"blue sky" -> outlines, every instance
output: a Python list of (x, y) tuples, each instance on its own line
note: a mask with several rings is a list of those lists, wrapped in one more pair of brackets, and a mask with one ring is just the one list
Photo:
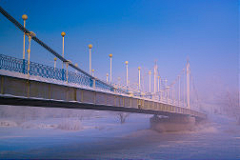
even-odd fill
[[(140, 66), (146, 71), (153, 68), (154, 62), (157, 58), (161, 76), (173, 80), (185, 65), (187, 57), (189, 57), (191, 68), (195, 81), (199, 88), (210, 88), (207, 82), (213, 79), (220, 79), (221, 83), (229, 85), (230, 88), (236, 88), (238, 83), (239, 22), (239, 2), (236, 0), (124, 0), (120, 1), (112, 0), (83, 0), (69, 1), (43, 0), (39, 1), (25, 0), (13, 0), (9, 1), (5, 0), (1, 0), (0, 5), (15, 18), (22, 23), (21, 14), (28, 14), (27, 28), (35, 32), (38, 37), (58, 52), (61, 53), (61, 32), (66, 31), (65, 44), (65, 54), (67, 59), (79, 64), (80, 68), (88, 71), (88, 44), (93, 44), (93, 67), (96, 71), (96, 76), (105, 80), (105, 75), (109, 70), (109, 61), (108, 54), (113, 53), (113, 79), (116, 80), (119, 75), (124, 79), (125, 68), (124, 61), (129, 61), (130, 79), (137, 82), (137, 67)], [(22, 33), (4, 17), (0, 14), (0, 53), (22, 58)], [(32, 46), (31, 59), (33, 61), (53, 65), (53, 56), (39, 46), (34, 42)]]

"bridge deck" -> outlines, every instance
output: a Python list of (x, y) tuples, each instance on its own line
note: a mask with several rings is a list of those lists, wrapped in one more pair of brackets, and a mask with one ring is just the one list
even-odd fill
[(0, 89), (1, 93), (0, 100), (0, 104), (9, 105), (43, 106), (48, 107), (71, 108), (86, 109), (103, 110), (118, 111), (139, 113), (156, 114), (170, 116), (174, 115), (185, 116), (187, 115), (202, 119), (206, 117), (204, 114), (196, 111), (185, 108), (174, 106), (167, 104), (157, 102), (149, 99), (120, 94), (112, 92), (113, 93), (102, 92), (98, 91), (79, 88), (71, 86), (66, 86), (58, 84), (55, 84), (22, 78), (3, 75), (0, 75), (0, 81), (1, 85)]

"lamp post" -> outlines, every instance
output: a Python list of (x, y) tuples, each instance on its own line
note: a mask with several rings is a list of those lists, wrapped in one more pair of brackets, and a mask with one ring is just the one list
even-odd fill
[(68, 84), (69, 75), (68, 77), (68, 67), (71, 62), (70, 60), (67, 60), (66, 65), (66, 80)]
[(169, 93), (170, 87), (168, 86), (166, 86), (167, 96), (167, 102), (169, 105)]
[[(79, 64), (75, 63), (75, 66), (78, 67), (78, 65)], [(75, 73), (77, 73), (77, 70), (75, 70)]]
[[(64, 32), (61, 33), (62, 39), (62, 57), (64, 57), (64, 36), (67, 34)], [(62, 79), (64, 82), (65, 77), (64, 76), (64, 61), (62, 64)]]
[(120, 82), (121, 78), (119, 76), (118, 78), (118, 85), (120, 88)]
[(57, 59), (55, 56), (54, 61), (54, 72), (56, 68), (56, 63)]
[(149, 92), (151, 92), (151, 71), (149, 71)]
[(94, 78), (94, 69), (92, 69), (92, 75)]
[[(64, 38), (66, 34), (67, 33), (63, 32), (61, 33), (62, 39), (62, 56), (64, 59)], [(63, 70), (64, 67), (64, 63), (63, 61), (62, 68)]]
[(110, 82), (112, 82), (112, 54), (109, 54), (110, 62)]
[(23, 17), (22, 18), (24, 22), (24, 30), (23, 43), (23, 59), (25, 59), (25, 33), (26, 21), (28, 18), (29, 17), (25, 14), (21, 16)]
[(28, 78), (30, 74), (29, 71), (30, 73), (30, 59), (31, 45), (31, 41), (32, 37), (35, 37), (37, 35), (35, 33), (31, 31), (31, 32), (28, 33), (28, 39), (29, 37), (28, 41), (29, 39), (29, 44), (27, 52), (28, 52), (28, 70), (27, 68), (28, 74)]
[(160, 99), (160, 93), (159, 95), (160, 89), (160, 76), (157, 76), (158, 81), (157, 82), (157, 90), (159, 97), (159, 101)]
[(138, 87), (140, 93), (141, 91), (141, 78), (140, 71), (141, 67), (138, 67)]
[(160, 96), (160, 100), (162, 100), (162, 87), (161, 89), (162, 83), (162, 79), (159, 75), (159, 88)]
[(165, 81), (164, 87), (165, 85), (165, 91), (164, 95), (167, 100), (167, 86), (168, 88), (167, 84), (168, 80), (167, 79), (163, 80)]
[(91, 61), (91, 50), (93, 46), (94, 45), (90, 44), (88, 45), (89, 51), (89, 74), (91, 75), (92, 66)]
[(181, 86), (180, 81), (181, 83), (180, 78), (180, 74), (178, 77), (178, 105), (180, 108), (180, 102), (181, 90)]
[(190, 108), (190, 65), (188, 59), (187, 61), (186, 72), (187, 76), (186, 74), (187, 78), (186, 76), (187, 82), (187, 108), (191, 109)]
[(128, 82), (129, 84), (128, 77), (128, 61), (125, 61), (126, 67), (126, 85), (128, 89)]
[(106, 76), (106, 80), (108, 83), (108, 78), (109, 74), (107, 72)]

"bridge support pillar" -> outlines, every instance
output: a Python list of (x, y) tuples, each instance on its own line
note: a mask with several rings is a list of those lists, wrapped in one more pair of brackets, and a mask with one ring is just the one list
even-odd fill
[(188, 130), (192, 130), (195, 124), (195, 119), (194, 117), (184, 116), (172, 116), (168, 117), (164, 116), (165, 117), (161, 116), (154, 115), (154, 116), (150, 118), (150, 128), (159, 132), (174, 132)]

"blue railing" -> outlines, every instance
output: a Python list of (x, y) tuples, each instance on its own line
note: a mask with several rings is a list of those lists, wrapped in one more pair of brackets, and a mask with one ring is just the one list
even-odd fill
[[(114, 87), (103, 82), (99, 80), (80, 72), (76, 72), (68, 71), (68, 80), (67, 77), (67, 71), (64, 69), (55, 68), (50, 66), (45, 65), (33, 62), (30, 62), (30, 64), (29, 75), (58, 80), (60, 81), (78, 84), (84, 86), (93, 87), (94, 85), (94, 80), (95, 82), (95, 87), (101, 89), (110, 91), (114, 91), (114, 90), (119, 93), (127, 93), (127, 92), (121, 89), (114, 89)], [(24, 74), (28, 74), (28, 61), (23, 59), (19, 59), (14, 57), (11, 57), (6, 55), (0, 54), (0, 68), (1, 70), (5, 70), (13, 72), (16, 72)]]

